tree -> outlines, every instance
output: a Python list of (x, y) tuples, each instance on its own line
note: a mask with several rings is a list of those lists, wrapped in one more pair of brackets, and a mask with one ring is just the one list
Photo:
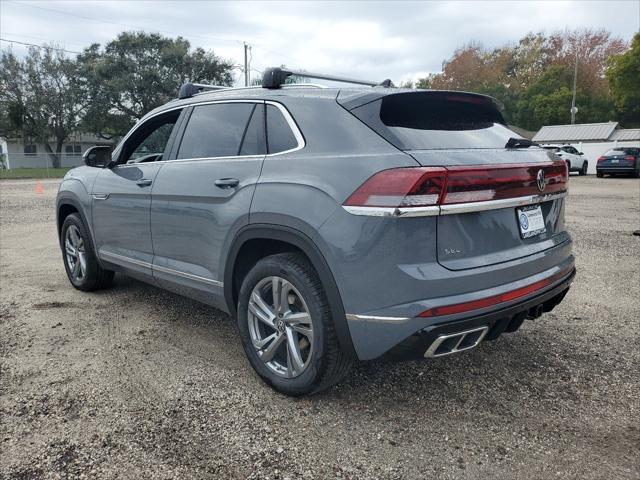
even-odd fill
[(31, 139), (43, 144), (52, 161), (53, 168), (60, 167), (60, 156), (64, 142), (77, 130), (88, 101), (80, 81), (76, 63), (63, 55), (61, 51), (52, 46), (40, 48), (31, 47), (23, 60), (17, 57), (9, 50), (3, 51), (0, 60), (0, 101), (4, 106), (0, 114), (0, 125), (5, 135), (11, 135)]
[(90, 45), (77, 59), (91, 99), (91, 108), (85, 117), (84, 128), (106, 137), (121, 136), (139, 119), (149, 111), (175, 98), (181, 84), (188, 81), (226, 85), (232, 85), (232, 64), (200, 48), (191, 49), (190, 43), (182, 37), (171, 39), (155, 33), (133, 32), (123, 32), (114, 40), (106, 44), (102, 50), (98, 44)]
[(426, 88), (469, 91), (494, 96), (504, 105), (504, 116), (507, 121), (534, 130), (548, 123), (568, 123), (574, 67), (577, 56), (578, 62), (578, 78), (577, 101), (579, 121), (607, 121), (615, 117), (607, 83), (604, 77), (608, 58), (623, 52), (626, 46), (625, 42), (604, 30), (578, 30), (558, 32), (548, 35), (541, 33), (529, 33), (516, 44), (510, 44), (490, 50), (475, 42), (468, 43), (455, 51), (452, 57), (443, 62), (442, 71), (418, 81), (417, 88)]
[(610, 58), (606, 72), (606, 78), (609, 84), (614, 102), (620, 114), (620, 120), (625, 122), (625, 126), (632, 127), (640, 127), (640, 33), (636, 33), (633, 38), (630, 49), (619, 55), (615, 55)]

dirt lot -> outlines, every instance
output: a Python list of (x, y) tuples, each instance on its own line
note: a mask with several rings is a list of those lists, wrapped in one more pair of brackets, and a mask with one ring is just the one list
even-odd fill
[(279, 396), (261, 383), (246, 361), (232, 319), (219, 311), (123, 277), (117, 277), (114, 289), (92, 294), (77, 292), (67, 281), (56, 239), (53, 204), (58, 181), (44, 181), (44, 194), (35, 194), (35, 181), (0, 181), (1, 230), (0, 235), (0, 478), (407, 478), (574, 478), (579, 479), (640, 478), (640, 238), (631, 234), (640, 227), (640, 181), (631, 179), (572, 178), (566, 221), (575, 241), (578, 275), (569, 295), (555, 311), (525, 325), (520, 331), (460, 356), (416, 363), (373, 362), (357, 366), (343, 384), (311, 398), (294, 400)]

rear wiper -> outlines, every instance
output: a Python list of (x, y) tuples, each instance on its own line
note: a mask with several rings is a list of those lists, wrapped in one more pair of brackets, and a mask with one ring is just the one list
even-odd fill
[(504, 148), (527, 148), (533, 146), (538, 146), (538, 144), (528, 139), (520, 138), (516, 138), (510, 137)]

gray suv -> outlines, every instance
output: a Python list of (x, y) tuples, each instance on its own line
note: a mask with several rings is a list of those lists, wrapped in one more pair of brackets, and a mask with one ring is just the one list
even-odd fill
[(64, 178), (57, 197), (57, 224), (65, 268), (72, 286), (85, 292), (109, 286), (115, 271), (207, 303), (236, 317), (240, 338), (252, 367), (272, 388), (289, 395), (311, 394), (340, 381), (354, 362), (387, 355), (398, 358), (439, 357), (471, 349), (484, 340), (492, 340), (553, 309), (564, 297), (575, 274), (571, 237), (565, 229), (564, 210), (568, 173), (565, 161), (509, 131), (493, 98), (471, 93), (398, 89), (384, 86), (339, 89), (282, 85), (283, 72), (275, 68), (262, 87), (210, 90), (188, 83), (179, 98), (149, 113), (137, 123), (112, 152), (96, 146), (85, 153), (86, 166), (71, 170)]

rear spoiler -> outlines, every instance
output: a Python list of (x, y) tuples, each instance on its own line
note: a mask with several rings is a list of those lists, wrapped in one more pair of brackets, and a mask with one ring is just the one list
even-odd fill
[(459, 98), (468, 97), (469, 101), (477, 101), (490, 103), (500, 111), (504, 111), (504, 105), (499, 101), (493, 97), (487, 95), (469, 92), (450, 90), (412, 89), (395, 89), (391, 90), (383, 89), (373, 89), (370, 91), (357, 91), (341, 90), (336, 100), (342, 106), (349, 111), (389, 95), (406, 94), (410, 93), (417, 95), (442, 94), (450, 94)]

